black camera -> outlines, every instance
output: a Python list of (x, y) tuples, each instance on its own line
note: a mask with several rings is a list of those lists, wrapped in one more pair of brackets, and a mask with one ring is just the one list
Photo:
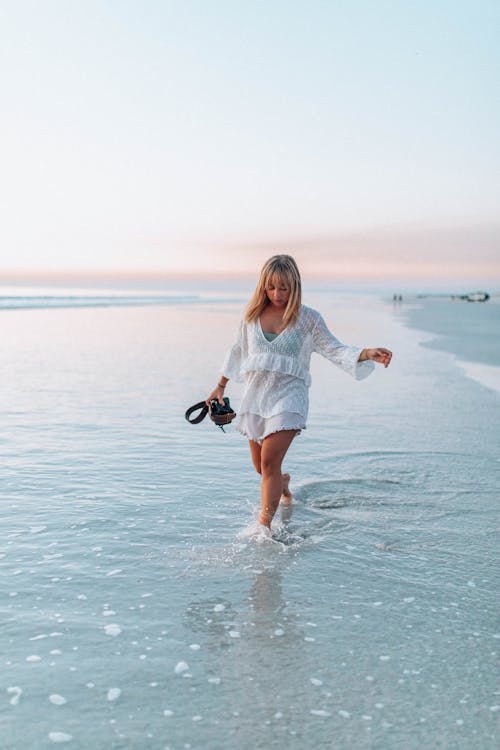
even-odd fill
[[(188, 409), (185, 414), (186, 420), (192, 424), (199, 424), (206, 416), (208, 412), (212, 421), (224, 431), (224, 426), (230, 423), (236, 416), (236, 414), (230, 405), (229, 398), (224, 397), (221, 405), (217, 399), (210, 400), (210, 407), (203, 401), (199, 402)], [(193, 417), (193, 414), (198, 411), (198, 416)]]
[(210, 403), (210, 417), (218, 426), (222, 426), (231, 422), (236, 416), (236, 414), (230, 405), (229, 398), (224, 396), (223, 400), (224, 404), (220, 404), (217, 399), (213, 399)]

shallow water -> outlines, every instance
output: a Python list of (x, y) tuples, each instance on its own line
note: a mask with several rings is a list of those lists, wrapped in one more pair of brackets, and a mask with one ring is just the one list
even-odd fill
[(487, 302), (473, 304), (453, 298), (418, 298), (413, 300), (413, 304), (396, 306), (396, 310), (404, 316), (409, 325), (426, 332), (424, 346), (448, 352), (455, 355), (457, 363), (469, 377), (500, 393), (500, 352), (499, 341), (500, 319), (500, 295), (496, 294)]
[[(498, 457), (499, 395), (466, 377), (450, 354), (421, 347), (422, 333), (404, 327), (392, 307), (370, 297), (319, 295), (305, 302), (320, 309), (339, 338), (362, 345), (384, 345), (395, 349), (393, 364), (359, 384), (321, 359), (314, 360), (310, 420), (287, 457), (296, 504), (276, 522), (275, 539), (261, 544), (238, 534), (255, 519), (259, 489), (245, 442), (231, 426), (224, 435), (208, 421), (192, 427), (183, 418), (185, 407), (201, 399), (216, 381), (218, 365), (235, 332), (242, 305), (222, 300), (150, 307), (14, 310), (1, 312), (5, 344), (1, 492), (2, 677), (4, 697), (0, 717), (2, 749), (68, 747), (230, 750), (264, 748), (415, 749), (425, 747), (494, 749), (500, 697), (494, 685), (499, 633), (495, 615), (495, 516), (500, 464)], [(237, 410), (238, 385), (228, 392)]]

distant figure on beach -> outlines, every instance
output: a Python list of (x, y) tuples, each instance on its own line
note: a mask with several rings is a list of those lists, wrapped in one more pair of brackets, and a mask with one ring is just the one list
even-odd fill
[(261, 508), (258, 521), (266, 533), (281, 501), (284, 505), (292, 503), (292, 496), (289, 487), (290, 475), (282, 472), (282, 462), (293, 440), (306, 426), (308, 410), (308, 391), (311, 380), (309, 371), (311, 353), (317, 352), (360, 381), (371, 373), (376, 362), (388, 367), (393, 353), (385, 348), (361, 348), (342, 344), (329, 330), (320, 313), (301, 304), (301, 277), (296, 263), (290, 255), (275, 255), (264, 264), (257, 286), (249, 302), (240, 325), (236, 342), (226, 354), (218, 384), (205, 401), (209, 406), (212, 399), (222, 400), (230, 378), (246, 382), (239, 410), (238, 431), (248, 438), (253, 465), (261, 477)]

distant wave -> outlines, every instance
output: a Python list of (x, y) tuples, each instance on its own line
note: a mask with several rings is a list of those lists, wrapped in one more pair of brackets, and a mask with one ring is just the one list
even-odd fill
[(456, 359), (457, 364), (462, 368), (468, 377), (475, 380), (480, 383), (485, 387), (500, 393), (500, 367), (476, 362), (470, 362), (458, 359)]
[(202, 302), (209, 300), (199, 295), (71, 295), (35, 295), (19, 296), (0, 296), (0, 310), (18, 309), (63, 308), (143, 306), (179, 304)]

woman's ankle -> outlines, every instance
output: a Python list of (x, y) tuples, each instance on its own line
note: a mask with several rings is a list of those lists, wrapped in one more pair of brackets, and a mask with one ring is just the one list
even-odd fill
[(268, 517), (270, 516), (261, 512), (259, 515), (258, 519), (258, 523), (263, 526), (265, 526), (270, 529), (271, 527), (272, 517)]

